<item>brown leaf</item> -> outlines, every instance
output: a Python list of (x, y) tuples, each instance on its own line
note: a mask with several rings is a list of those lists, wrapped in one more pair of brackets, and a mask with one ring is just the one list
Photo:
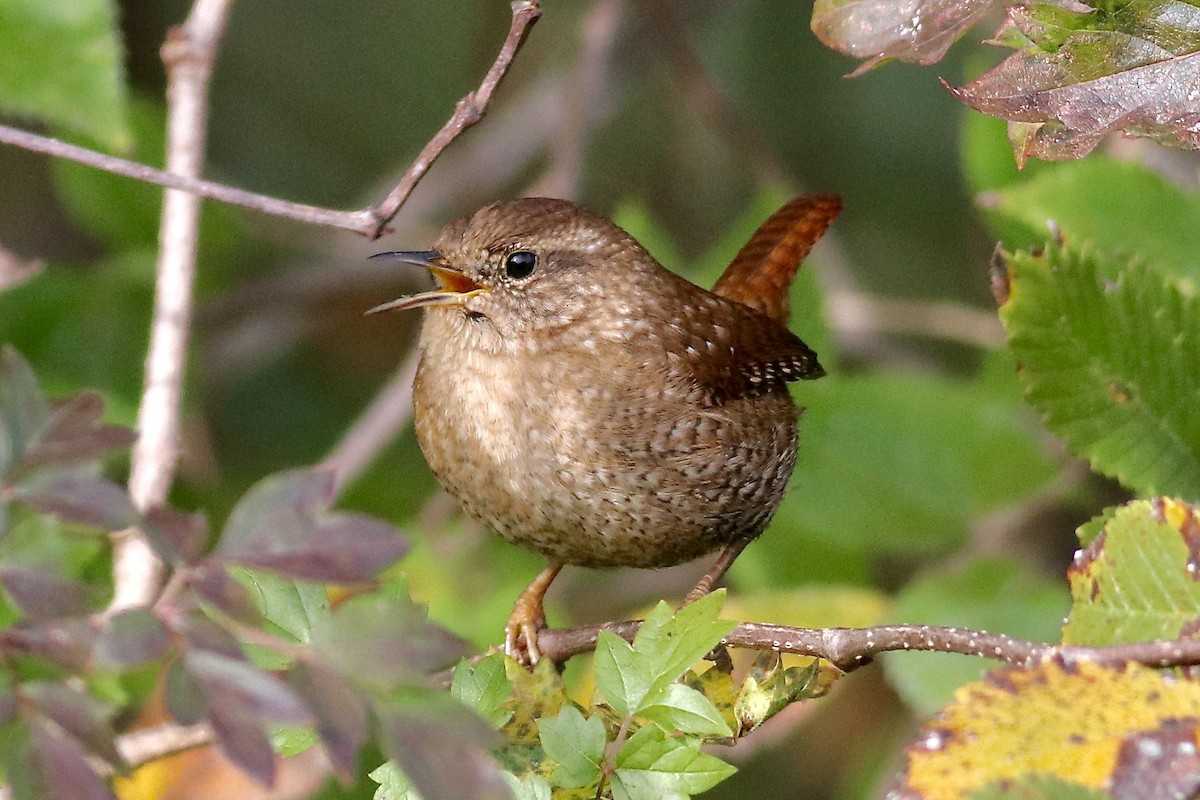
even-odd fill
[(940, 60), (954, 41), (998, 4), (998, 0), (911, 0), (902, 4), (886, 0), (815, 0), (811, 28), (820, 41), (832, 49), (866, 61), (854, 73), (859, 74), (889, 58), (928, 66)]
[(1028, 45), (970, 84), (950, 91), (962, 102), (988, 115), (1010, 120), (1010, 137), (1019, 163), (1029, 156), (1051, 160), (1077, 159), (1088, 153), (1110, 132), (1150, 137), (1164, 144), (1192, 149), (1200, 147), (1200, 9), (1179, 0), (1136, 0), (1114, 14), (1091, 13), (1074, 18), (1075, 31), (1034, 17), (1022, 7), (1011, 9), (1007, 29), (1020, 32), (1005, 41), (1021, 41)]

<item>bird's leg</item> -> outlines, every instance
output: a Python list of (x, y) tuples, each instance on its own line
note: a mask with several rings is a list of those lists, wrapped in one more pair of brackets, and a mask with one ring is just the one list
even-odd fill
[(750, 543), (751, 539), (739, 538), (728, 544), (722, 549), (713, 565), (688, 594), (685, 599), (683, 605), (687, 605), (697, 600), (711, 592), (746, 546)]
[(541, 654), (537, 644), (538, 632), (545, 627), (545, 619), (543, 607), (543, 598), (550, 585), (564, 565), (559, 562), (551, 562), (517, 598), (505, 628), (505, 653), (519, 662), (531, 666), (540, 660)]

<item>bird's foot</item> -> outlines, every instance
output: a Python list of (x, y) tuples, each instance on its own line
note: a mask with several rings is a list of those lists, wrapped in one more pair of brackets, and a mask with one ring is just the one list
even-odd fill
[(526, 589), (517, 599), (505, 627), (505, 653), (519, 663), (527, 667), (533, 667), (541, 658), (541, 653), (537, 642), (538, 632), (546, 627), (541, 594)]

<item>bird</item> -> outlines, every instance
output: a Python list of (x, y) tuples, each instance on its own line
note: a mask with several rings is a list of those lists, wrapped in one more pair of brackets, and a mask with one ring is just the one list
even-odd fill
[(505, 629), (505, 653), (529, 665), (542, 658), (536, 635), (545, 627), (543, 596), (563, 566), (654, 568), (672, 566), (716, 552), (718, 557), (684, 602), (709, 593), (747, 544), (763, 532), (784, 496), (796, 459), (799, 411), (787, 384), (824, 376), (817, 354), (787, 328), (789, 290), (801, 261), (843, 208), (837, 194), (798, 196), (767, 218), (708, 291), (665, 268), (622, 228), (570, 200), (530, 197), (492, 203), (447, 225), (428, 251), (391, 251), (375, 256), (427, 269), (438, 283), (435, 289), (383, 303), (367, 313), (424, 309), (413, 398), (416, 435), (427, 463), (445, 490), (473, 517), (508, 541), (543, 554), (549, 564), (517, 598)]

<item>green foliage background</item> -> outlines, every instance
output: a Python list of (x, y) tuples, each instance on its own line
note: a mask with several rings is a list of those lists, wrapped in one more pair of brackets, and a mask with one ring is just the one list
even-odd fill
[[(761, 620), (813, 626), (898, 621), (971, 625), (1052, 640), (1071, 599), (1063, 574), (1075, 544), (1072, 530), (1121, 493), (1102, 479), (1061, 478), (1068, 459), (1025, 402), (1009, 356), (937, 339), (855, 334), (827, 320), (824, 298), (846, 287), (887, 297), (959, 303), (990, 311), (988, 263), (997, 238), (1011, 251), (1041, 247), (1060, 233), (1070, 251), (1048, 257), (1102, 274), (1121, 272), (1136, 255), (1151, 279), (1128, 290), (1178, 298), (1181, 319), (1194, 307), (1200, 204), (1194, 191), (1197, 160), (1182, 156), (1167, 169), (1192, 183), (1184, 189), (1136, 163), (1096, 156), (1077, 164), (1013, 166), (1002, 123), (967, 112), (938, 84), (932, 70), (893, 65), (851, 82), (840, 78), (855, 65), (821, 47), (808, 32), (807, 8), (779, 0), (743, 3), (625, 4), (598, 82), (578, 70), (582, 32), (594, 4), (549, 3), (488, 119), (441, 160), (381, 244), (207, 204), (199, 274), (200, 303), (190, 362), (184, 459), (174, 500), (220, 520), (250, 485), (267, 473), (317, 461), (332, 447), (409, 349), (417, 319), (361, 316), (362, 310), (412, 288), (410, 276), (366, 267), (365, 256), (379, 249), (425, 247), (439, 225), (486, 202), (537, 187), (565, 148), (579, 146), (578, 200), (615, 217), (672, 267), (707, 286), (756, 225), (782, 198), (801, 190), (839, 191), (848, 208), (798, 284), (793, 328), (818, 348), (831, 377), (796, 390), (806, 412), (796, 478), (772, 529), (737, 562), (726, 618), (752, 608)], [(208, 175), (231, 184), (308, 202), (350, 207), (376, 200), (488, 67), (508, 23), (506, 4), (480, 1), (307, 3), (266, 0), (236, 4), (214, 78)], [(156, 189), (6, 148), (0, 150), (0, 246), (48, 262), (44, 274), (0, 295), (0, 341), (17, 346), (53, 397), (92, 387), (106, 396), (111, 421), (133, 424), (147, 332), (159, 197)], [(0, 0), (0, 55), (24, 46), (20, 71), (0, 59), (0, 109), (20, 122), (40, 121), (53, 133), (156, 164), (162, 159), (162, 77), (156, 54), (167, 28), (186, 14), (185, 2), (88, 0), (69, 27), (75, 46), (39, 49), (11, 38), (24, 18), (51, 24), (67, 3)], [(979, 674), (981, 663), (893, 657), (876, 673), (797, 724), (778, 723), (778, 745), (732, 753), (743, 774), (708, 795), (847, 799), (873, 796), (892, 763), (886, 745), (948, 699), (954, 686)], [(405, 527), (416, 549), (400, 566), (415, 598), (439, 621), (480, 647), (496, 640), (512, 599), (540, 564), (460, 519), (436, 489), (408, 430), (347, 493), (343, 505), (379, 514)], [(549, 598), (551, 623), (581, 623), (637, 615), (660, 597), (680, 597), (699, 571), (686, 567), (657, 573), (567, 571)], [(1053, 430), (1113, 475), (1091, 448), (1113, 447), (1055, 424), (1053, 385), (1033, 376), (1028, 389)], [(1132, 489), (1195, 489), (1196, 452), (1183, 449), (1162, 478), (1149, 467)], [(1136, 342), (1124, 341), (1094, 389), (1142, 380)], [(952, 81), (974, 77), (996, 54), (962, 44), (936, 70)], [(1176, 422), (1188, 440), (1198, 405), (1179, 405), (1143, 422)], [(568, 120), (587, 120), (583, 140), (541, 110), (556, 103)], [(1011, 325), (1056, 311), (1018, 304), (1006, 311)], [(1029, 283), (1048, 276), (1029, 254), (1012, 262)], [(374, 783), (327, 790), (327, 797), (370, 796)], [(1028, 360), (1056, 370), (1070, 352)], [(474, 155), (487, 140), (493, 156)]]

